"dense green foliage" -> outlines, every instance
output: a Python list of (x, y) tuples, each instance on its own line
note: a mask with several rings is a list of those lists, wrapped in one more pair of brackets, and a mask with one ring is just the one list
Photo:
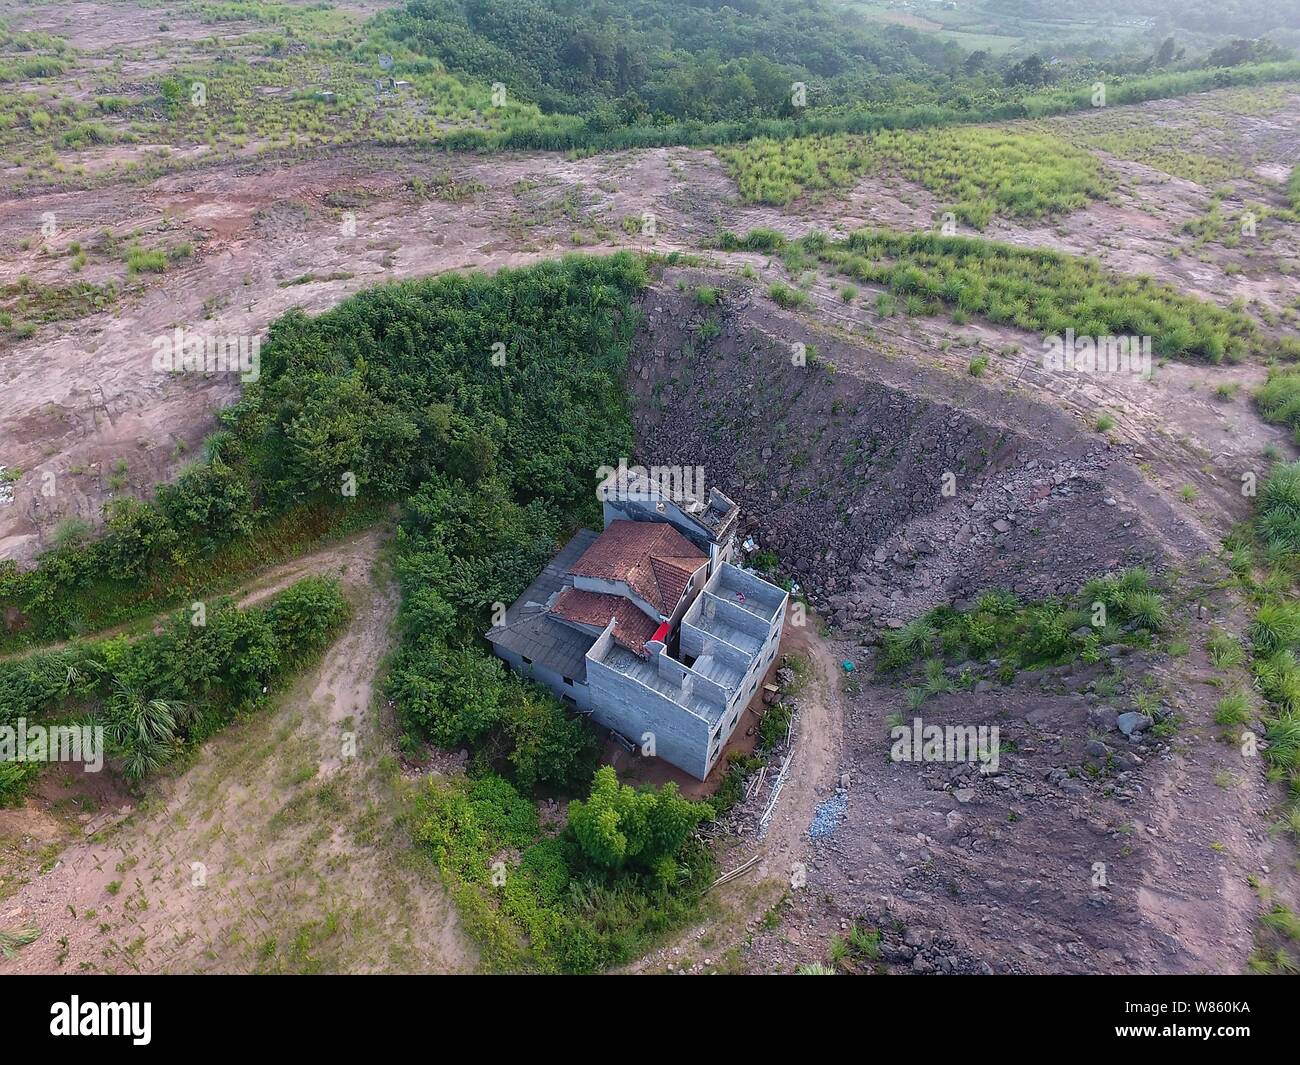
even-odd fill
[(996, 74), (967, 74), (961, 48), (903, 28), (879, 29), (845, 8), (819, 0), (793, 5), (775, 0), (703, 0), (609, 0), (594, 8), (563, 0), (520, 0), (504, 6), (484, 0), (414, 0), (389, 20), (387, 32), (419, 53), (439, 57), (450, 69), (507, 85), (512, 92), (537, 103), (546, 111), (590, 115), (594, 124), (627, 124), (646, 119), (715, 121), (791, 114), (793, 83), (810, 85), (812, 105), (870, 98), (883, 80), (895, 93), (911, 82), (952, 82), (974, 92), (998, 83)]
[(86, 625), (79, 592), (89, 588), (122, 596), (184, 573), (257, 536), (284, 514), (357, 507), (407, 500), (397, 546), (403, 640), (390, 672), (390, 691), (409, 737), (476, 749), (483, 765), (508, 766), (522, 785), (565, 788), (590, 774), (590, 742), (586, 730), (543, 690), (527, 686), (487, 652), (479, 636), (489, 627), (492, 603), (511, 601), (548, 560), (561, 537), (582, 520), (596, 521), (595, 469), (631, 450), (631, 430), (619, 383), (627, 344), (635, 324), (629, 301), (646, 279), (640, 260), (616, 255), (605, 259), (573, 259), (495, 276), (458, 276), (369, 290), (316, 319), (294, 312), (277, 321), (264, 348), (261, 379), (223, 416), (224, 428), (210, 443), (211, 458), (157, 491), (156, 501), (123, 500), (110, 506), (104, 537), (87, 545), (70, 544), (44, 557), (32, 572), (0, 571), (0, 605), (16, 608), (15, 631), (47, 639), (77, 633)]
[(627, 343), (636, 324), (629, 302), (646, 279), (641, 261), (622, 254), (604, 259), (573, 259), (487, 276), (455, 276), (370, 290), (315, 319), (295, 314), (277, 322), (263, 358), (263, 378), (231, 417), (232, 447), (277, 499), (324, 493), (354, 475), (358, 494), (407, 500), (398, 540), (402, 644), (391, 666), (389, 690), (408, 735), (480, 751), (483, 765), (508, 762), (522, 785), (566, 787), (588, 772), (586, 733), (548, 693), (527, 686), (486, 651), (480, 636), (490, 625), (492, 603), (512, 601), (548, 560), (563, 535), (581, 521), (599, 521), (594, 471), (611, 458), (631, 453), (631, 430), (620, 385)]
[[(832, 0), (797, 5), (784, 0), (606, 0), (594, 9), (565, 0), (529, 0), (504, 6), (483, 0), (418, 0), (371, 17), (359, 7), (209, 0), (188, 8), (214, 31), (167, 59), (154, 77), (142, 82), (124, 75), (123, 49), (111, 49), (93, 70), (77, 68), (65, 41), (49, 34), (0, 34), (0, 77), (16, 84), (0, 96), (0, 148), (27, 184), (97, 181), (119, 174), (142, 178), (186, 165), (187, 156), (147, 150), (147, 145), (208, 146), (207, 158), (284, 153), (351, 143), (437, 143), (450, 148), (594, 150), (636, 146), (731, 143), (756, 138), (914, 128), (1036, 117), (1090, 109), (1093, 83), (1104, 81), (1109, 104), (1131, 103), (1221, 87), (1300, 78), (1300, 65), (1261, 43), (1233, 42), (1219, 53), (1114, 55), (1113, 49), (1065, 50), (1052, 43), (1053, 56), (1004, 57), (978, 34), (958, 39), (881, 21)], [(73, 153), (120, 144), (102, 168), (89, 169)], [(190, 106), (189, 91), (198, 82), (210, 90), (202, 106)]]
[[(635, 322), (632, 301), (647, 280), (642, 260), (623, 254), (599, 259), (572, 258), (493, 276), (454, 276), (371, 289), (316, 318), (293, 312), (276, 322), (263, 352), (261, 377), (224, 417), (210, 457), (148, 503), (135, 501), (112, 508), (104, 539), (45, 557), (34, 573), (8, 573), (6, 590), (26, 593), (18, 608), (28, 620), (43, 601), (34, 592), (57, 599), (64, 568), (89, 556), (122, 581), (144, 583), (155, 573), (219, 552), (287, 512), (322, 505), (404, 502), (394, 561), (402, 595), (399, 645), (386, 684), (408, 739), (473, 749), (473, 781), (434, 787), (425, 797), (418, 837), (429, 846), (488, 951), (513, 964), (584, 972), (629, 957), (646, 939), (690, 914), (712, 868), (708, 852), (690, 833), (711, 808), (679, 799), (672, 788), (646, 795), (621, 787), (608, 769), (599, 774), (587, 804), (574, 803), (575, 827), (561, 839), (542, 838), (528, 790), (573, 791), (592, 778), (592, 734), (548, 692), (510, 673), (481, 640), (496, 604), (514, 599), (578, 523), (599, 521), (595, 470), (631, 450), (631, 428), (620, 385)], [(215, 611), (202, 629), (177, 618), (159, 637), (81, 645), (15, 660), (0, 672), (0, 708), (37, 715), (70, 701), (95, 700), (130, 774), (149, 770), (247, 704), (310, 635), (310, 617), (333, 624), (326, 603), (304, 612), (287, 593), (263, 613)], [(499, 899), (490, 898), (487, 862), (507, 846), (525, 853)]]
[[(599, 259), (573, 258), (495, 275), (451, 276), (372, 289), (315, 318), (293, 311), (275, 323), (263, 348), (261, 377), (225, 415), (208, 461), (158, 493), (157, 502), (115, 506), (104, 539), (46, 557), (32, 574), (9, 573), (7, 587), (56, 597), (65, 560), (91, 555), (122, 581), (145, 584), (156, 572), (216, 554), (290, 512), (310, 507), (404, 504), (395, 550), (401, 642), (390, 663), (387, 688), (407, 738), (472, 749), (471, 779), (433, 786), (421, 797), (416, 836), (429, 849), (493, 964), (585, 972), (632, 957), (649, 939), (691, 915), (712, 871), (711, 857), (692, 830), (712, 809), (680, 799), (673, 788), (643, 794), (620, 786), (609, 769), (597, 775), (589, 800), (573, 804), (574, 825), (557, 839), (542, 833), (529, 790), (572, 792), (591, 780), (592, 734), (548, 692), (508, 672), (482, 639), (496, 604), (512, 601), (578, 524), (599, 522), (596, 468), (631, 451), (632, 433), (620, 383), (637, 318), (631, 303), (647, 280), (643, 260), (622, 254)], [(192, 631), (178, 618), (157, 638), (82, 644), (13, 661), (0, 677), (0, 706), (40, 714), (81, 699), (96, 703), (129, 773), (148, 771), (246, 705), (311, 636), (309, 620), (331, 621), (325, 603), (304, 611), (285, 595), (264, 612), (209, 612), (207, 627)], [(506, 849), (523, 855), (494, 895), (491, 864)]]
[[(1209, 362), (1237, 361), (1253, 347), (1266, 347), (1249, 317), (1183, 294), (1146, 276), (1121, 277), (1110, 273), (1094, 260), (1040, 249), (1027, 249), (977, 238), (947, 237), (932, 233), (903, 233), (880, 229), (859, 231), (836, 243), (817, 233), (788, 245), (780, 243), (788, 265), (796, 269), (817, 260), (860, 282), (882, 285), (907, 306), (909, 313), (936, 313), (943, 308), (1006, 323), (1049, 336), (1061, 336), (1070, 328), (1079, 336), (1151, 336), (1155, 355)], [(723, 234), (723, 247), (744, 247), (747, 239)]]
[(41, 765), (35, 762), (0, 761), (0, 808), (7, 807), (21, 806), (40, 771)]
[[(1110, 104), (1132, 102), (1230, 84), (1247, 84), (1300, 73), (1300, 65), (1271, 61), (1280, 57), (1268, 49), (1217, 57), (1213, 69), (1167, 70), (1168, 62), (1102, 64), (1083, 56), (1077, 62), (1049, 63), (1034, 55), (1014, 66), (993, 61), (986, 50), (966, 51), (951, 41), (896, 24), (880, 25), (849, 7), (820, 1), (793, 6), (778, 0), (746, 0), (738, 5), (717, 0), (608, 0), (590, 11), (567, 0), (528, 0), (505, 9), (484, 0), (412, 0), (404, 10), (379, 17), (374, 34), (418, 55), (435, 57), (456, 73), (507, 86), (511, 97), (539, 104), (546, 118), (508, 120), (492, 133), (453, 133), (452, 143), (524, 148), (608, 148), (655, 144), (732, 142), (754, 138), (927, 126), (1053, 114), (1090, 107), (1093, 82), (1105, 80)], [(804, 100), (796, 102), (795, 84), (805, 86)]]
[(590, 731), (543, 688), (527, 684), (481, 647), (480, 633), (487, 628), (491, 603), (512, 601), (551, 558), (562, 525), (554, 509), (535, 499), (524, 506), (510, 499), (504, 479), (490, 478), (470, 489), (440, 477), (423, 485), (408, 501), (408, 514), (399, 533), (398, 575), (403, 589), (401, 616), (402, 643), (392, 664), (387, 685), (409, 739), (424, 737), (444, 748), (467, 746), (476, 752), (479, 769), (507, 759), (520, 786), (529, 791), (538, 785), (567, 790), (589, 776), (594, 756)]
[[(493, 775), (479, 780), (431, 781), (417, 798), (414, 834), (436, 862), (471, 934), (481, 943), (489, 968), (555, 972), (590, 972), (637, 957), (658, 936), (692, 916), (714, 870), (708, 849), (689, 832), (709, 812), (706, 806), (681, 799), (670, 785), (658, 791), (636, 791), (619, 785), (608, 766), (597, 775), (588, 801), (571, 803), (568, 828), (553, 836), (539, 824), (536, 807), (508, 782)], [(494, 867), (501, 854), (519, 854), (518, 862)]]
[(1061, 663), (1079, 657), (1095, 661), (1102, 646), (1124, 642), (1146, 643), (1168, 624), (1167, 610), (1147, 571), (1138, 568), (1088, 582), (1071, 600), (1059, 599), (1023, 604), (1010, 592), (992, 591), (981, 596), (970, 610), (962, 611), (943, 606), (884, 636), (879, 669), (891, 672), (928, 657), (974, 660), (999, 659), (1010, 674), (1020, 669)]
[(1271, 423), (1285, 425), (1292, 430), (1295, 439), (1300, 443), (1300, 372), (1292, 368), (1274, 368), (1269, 371), (1268, 379), (1254, 395), (1254, 400), (1265, 420)]
[(86, 544), (79, 535), (69, 537), (39, 559), (36, 568), (21, 571), (11, 562), (0, 562), (0, 649), (27, 646), (74, 637), (107, 628), (229, 585), (238, 578), (322, 541), (376, 522), (383, 511), (367, 503), (353, 504), (323, 499), (276, 512), (266, 506), (253, 484), (219, 460), (187, 470), (175, 483), (160, 487), (154, 502), (122, 497), (106, 505), (103, 536)]
[[(477, 483), (502, 462), (528, 498), (545, 498), (561, 509), (591, 502), (590, 473), (609, 455), (627, 454), (630, 432), (617, 382), (620, 363), (604, 345), (630, 322), (612, 311), (642, 279), (640, 265), (620, 257), (601, 264), (552, 264), (524, 274), (446, 279), (375, 290), (314, 321), (293, 313), (277, 322), (263, 351), (263, 376), (223, 418), (225, 427), (209, 443), (210, 460), (185, 471), (175, 484), (160, 487), (153, 502), (124, 499), (108, 507), (104, 537), (86, 545), (71, 542), (44, 556), (35, 570), (20, 572), (11, 564), (0, 567), (0, 607), (5, 607), (7, 642), (60, 639), (123, 619), (165, 588), (190, 587), (192, 574), (230, 568), (231, 557), (273, 557), (278, 540), (311, 538), (331, 529), (376, 520), (376, 505), (404, 497), (437, 469), (464, 483)], [(506, 367), (491, 366), (492, 344), (506, 344)]]
[(1076, 209), (1107, 192), (1101, 164), (1092, 154), (1050, 135), (984, 127), (967, 127), (921, 133), (908, 131), (884, 131), (864, 138), (841, 134), (802, 139), (756, 140), (720, 152), (746, 200), (785, 204), (810, 191), (849, 188), (867, 173), (890, 168), (931, 190), (944, 199), (939, 212), (952, 211), (956, 217), (982, 230), (994, 215), (1033, 218)]
[[(183, 750), (217, 731), (237, 714), (259, 705), (267, 689), (321, 650), (351, 612), (336, 583), (309, 577), (281, 592), (265, 606), (241, 610), (227, 603), (212, 603), (199, 625), (190, 609), (170, 617), (158, 633), (72, 643), (61, 648), (0, 660), (0, 724), (12, 724), (22, 717), (32, 724), (71, 720), (104, 726), (109, 756), (116, 760), (127, 778), (136, 782), (162, 766)], [(6, 775), (24, 774), (25, 770), (8, 770)]]
[[(729, 144), (759, 138), (779, 139), (841, 133), (861, 134), (888, 129), (921, 129), (1051, 116), (1093, 110), (1091, 83), (1086, 85), (1031, 92), (1007, 101), (1000, 99), (975, 106), (960, 96), (956, 103), (926, 104), (898, 102), (809, 111), (794, 118), (757, 118), (721, 122), (675, 121), (657, 123), (647, 120), (623, 126), (587, 117), (556, 114), (532, 119), (505, 120), (493, 130), (457, 129), (439, 139), (448, 148), (487, 151), (519, 149), (599, 151), (638, 147)], [(1136, 103), (1232, 86), (1249, 86), (1300, 79), (1300, 60), (1242, 66), (1230, 69), (1200, 70), (1117, 79), (1107, 84), (1108, 105)]]
[(569, 824), (585, 859), (589, 864), (608, 870), (636, 869), (654, 875), (661, 883), (672, 884), (677, 875), (675, 858), (696, 826), (711, 814), (707, 804), (689, 802), (679, 797), (676, 784), (666, 784), (660, 791), (638, 790), (619, 783), (612, 767), (604, 766), (596, 773), (589, 799), (571, 801), (568, 811)]
[(1254, 602), (1255, 612), (1247, 633), (1252, 654), (1255, 686), (1268, 704), (1263, 720), (1268, 744), (1263, 753), (1270, 767), (1270, 775), (1288, 786), (1288, 800), (1283, 813), (1283, 826), (1300, 839), (1300, 603), (1294, 594), (1296, 573), (1300, 573), (1300, 461), (1275, 464), (1258, 495), (1255, 528), (1272, 569), (1264, 581), (1256, 583), (1253, 572), (1253, 560), (1248, 547), (1237, 535), (1229, 539), (1230, 564)]

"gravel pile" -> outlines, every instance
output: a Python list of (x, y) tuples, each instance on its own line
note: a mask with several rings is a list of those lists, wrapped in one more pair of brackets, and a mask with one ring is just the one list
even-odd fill
[(832, 835), (842, 820), (847, 810), (848, 800), (846, 794), (838, 793), (819, 806), (813, 818), (809, 832), (810, 837), (814, 840), (824, 838)]

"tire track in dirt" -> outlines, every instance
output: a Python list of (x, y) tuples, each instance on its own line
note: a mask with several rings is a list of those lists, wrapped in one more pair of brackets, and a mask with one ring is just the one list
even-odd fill
[(838, 685), (841, 665), (832, 648), (816, 633), (816, 620), (809, 614), (803, 627), (787, 627), (781, 653), (805, 656), (812, 672), (797, 697), (798, 713), (795, 725), (794, 757), (764, 841), (765, 854), (760, 863), (761, 874), (789, 880), (795, 864), (805, 855), (807, 835), (819, 798), (834, 791), (834, 774), (843, 740), (843, 710)]

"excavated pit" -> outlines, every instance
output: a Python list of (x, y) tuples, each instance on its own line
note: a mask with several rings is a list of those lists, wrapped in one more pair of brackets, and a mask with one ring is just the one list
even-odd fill
[[(1210, 550), (1206, 537), (1134, 474), (1130, 453), (1019, 388), (1001, 389), (895, 355), (869, 339), (817, 328), (745, 286), (700, 270), (669, 271), (642, 301), (645, 321), (630, 361), (628, 379), (641, 463), (703, 467), (706, 481), (732, 496), (742, 507), (742, 532), (754, 535), (760, 549), (775, 552), (828, 620), (855, 632), (896, 625), (941, 603), (958, 602), (995, 586), (1035, 598), (1072, 591), (1093, 575), (1136, 564), (1162, 565)], [(702, 287), (721, 291), (717, 305), (702, 305), (695, 294)], [(797, 364), (797, 344), (805, 345), (804, 365)]]

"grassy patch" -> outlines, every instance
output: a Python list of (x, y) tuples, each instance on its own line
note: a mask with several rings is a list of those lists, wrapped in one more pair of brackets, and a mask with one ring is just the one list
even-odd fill
[(1291, 430), (1296, 441), (1300, 443), (1300, 370), (1287, 367), (1270, 368), (1268, 379), (1254, 395), (1254, 400), (1264, 419), (1270, 423), (1284, 425)]
[(114, 284), (98, 285), (82, 282), (63, 284), (42, 284), (27, 278), (20, 278), (16, 281), (0, 286), (0, 326), (19, 338), (29, 334), (40, 324), (77, 319), (112, 306), (120, 292)]
[(1073, 599), (1023, 603), (1010, 592), (994, 591), (983, 594), (969, 611), (941, 607), (884, 636), (878, 669), (887, 673), (928, 658), (924, 695), (934, 694), (949, 682), (941, 675), (945, 659), (985, 660), (998, 657), (1012, 670), (1065, 662), (1079, 657), (1095, 661), (1102, 646), (1120, 643), (1149, 645), (1151, 637), (1168, 626), (1168, 616), (1164, 600), (1146, 571), (1135, 567), (1116, 576), (1092, 580)]
[[(1239, 360), (1249, 352), (1270, 353), (1278, 344), (1260, 336), (1253, 322), (1241, 313), (1187, 296), (1148, 277), (1113, 275), (1094, 260), (1043, 250), (1026, 249), (981, 239), (875, 229), (858, 231), (839, 243), (817, 233), (784, 247), (787, 254), (812, 258), (857, 281), (885, 287), (892, 299), (906, 301), (910, 313), (962, 312), (1050, 336), (1064, 336), (1069, 328), (1078, 336), (1102, 337), (1113, 336), (1151, 337), (1153, 350), (1159, 356), (1214, 363)], [(746, 239), (723, 233), (719, 243), (728, 248), (743, 247)]]
[(890, 168), (934, 192), (943, 201), (940, 210), (982, 230), (994, 216), (1033, 218), (1074, 210), (1109, 191), (1102, 166), (1094, 156), (1058, 138), (1045, 134), (986, 127), (966, 127), (921, 132), (888, 130), (862, 137), (843, 134), (781, 140), (761, 139), (718, 150), (746, 200), (784, 205), (811, 192), (849, 188), (866, 174)]

